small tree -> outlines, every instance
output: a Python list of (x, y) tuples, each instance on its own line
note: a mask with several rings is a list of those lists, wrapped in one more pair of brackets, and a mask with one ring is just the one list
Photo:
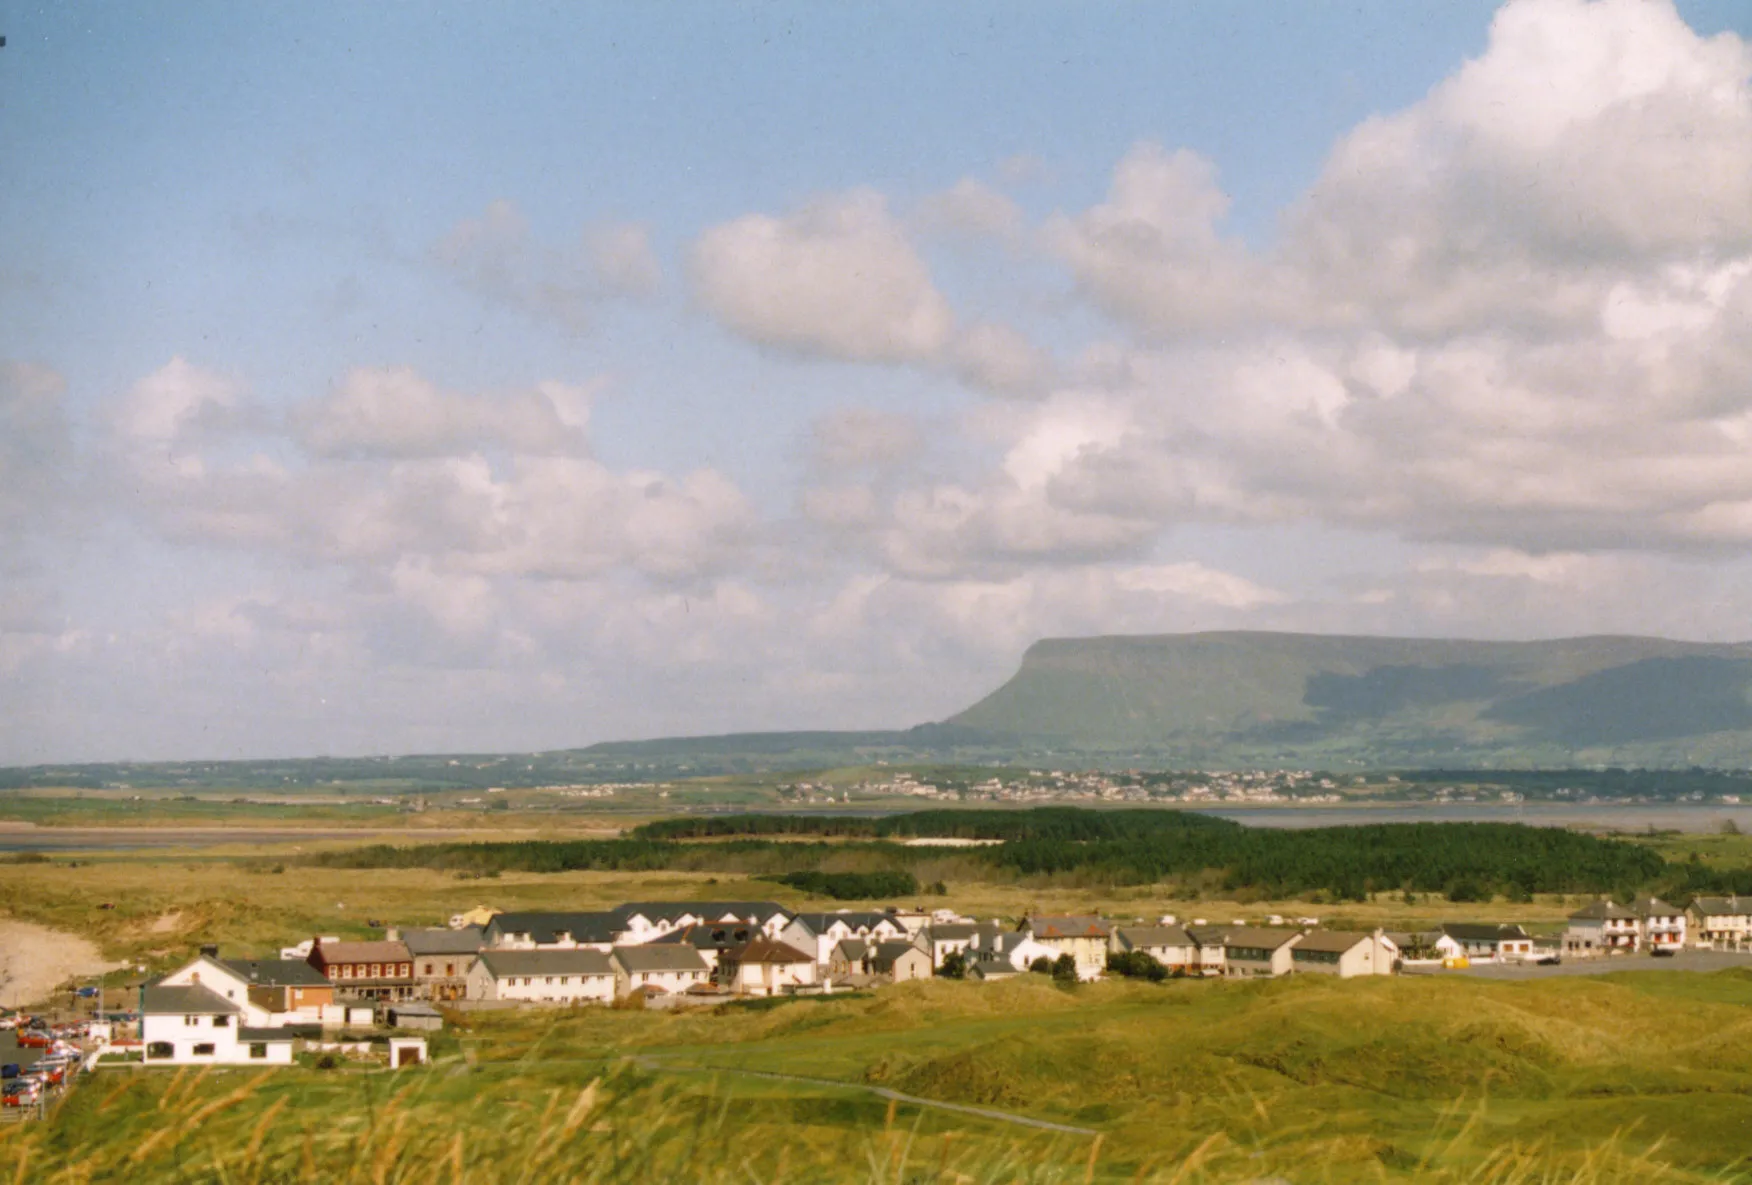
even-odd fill
[(943, 963), (937, 973), (941, 977), (958, 980), (965, 979), (968, 967), (967, 955), (962, 950), (954, 950), (945, 955)]
[(1080, 979), (1075, 958), (1067, 953), (1059, 956), (1056, 961), (1052, 964), (1051, 973), (1055, 984), (1062, 987), (1075, 987)]
[(1041, 956), (1034, 959), (1029, 966), (1029, 972), (1049, 975), (1053, 973), (1054, 967), (1052, 960), (1046, 956)]

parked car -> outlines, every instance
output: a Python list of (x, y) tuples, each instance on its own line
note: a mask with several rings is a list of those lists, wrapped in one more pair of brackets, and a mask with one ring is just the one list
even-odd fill
[(82, 998), (95, 998), (101, 996), (101, 989), (94, 986), (81, 987), (77, 991), (77, 995)]
[(1650, 949), (1650, 957), (1669, 958), (1674, 957), (1676, 952), (1672, 947), (1660, 946), (1655, 946)]
[(21, 1066), (17, 1063), (7, 1063), (0, 1066), (0, 1080), (9, 1080), (19, 1078), (21, 1071)]
[(1550, 953), (1537, 957), (1534, 961), (1536, 965), (1543, 965), (1547, 966), (1560, 965), (1562, 961), (1561, 956), (1555, 953)]

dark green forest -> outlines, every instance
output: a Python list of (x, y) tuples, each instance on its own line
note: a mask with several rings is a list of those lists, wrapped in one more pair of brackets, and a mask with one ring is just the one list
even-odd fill
[[(937, 810), (880, 818), (757, 815), (660, 820), (623, 839), (374, 846), (311, 855), (307, 862), (328, 867), (427, 867), (480, 876), (504, 871), (629, 870), (714, 871), (766, 877), (822, 895), (851, 899), (910, 895), (917, 877), (1118, 886), (1163, 883), (1191, 892), (1252, 893), (1273, 898), (1322, 894), (1350, 900), (1381, 892), (1441, 893), (1453, 900), (1525, 899), (1535, 893), (1664, 894), (1682, 905), (1698, 892), (1752, 892), (1752, 870), (1716, 870), (1696, 861), (1670, 863), (1647, 845), (1560, 829), (1497, 823), (1404, 823), (1291, 830), (1256, 829), (1207, 815), (1159, 810), (1097, 811), (1055, 807), (1013, 812)], [(890, 841), (914, 836), (1002, 839), (1002, 844), (964, 849), (914, 848)], [(890, 879), (858, 879), (873, 874), (899, 874)], [(809, 834), (821, 842), (797, 842)]]

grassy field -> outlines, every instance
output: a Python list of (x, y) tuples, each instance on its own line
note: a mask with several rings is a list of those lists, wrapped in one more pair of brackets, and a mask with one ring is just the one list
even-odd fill
[[(596, 1009), (550, 1015), (480, 1014), (439, 1038), (433, 1067), (392, 1073), (357, 1069), (98, 1074), (45, 1126), (0, 1128), (0, 1178), (17, 1180), (979, 1182), (1175, 1181), (1695, 1182), (1749, 1179), (1752, 1115), (1752, 975), (1633, 975), (1513, 984), (1421, 978), (1342, 982), (1309, 976), (1274, 982), (1106, 983), (1064, 991), (1033, 975), (995, 986), (930, 980), (861, 996), (682, 1015)], [(871, 1087), (1085, 1129), (1048, 1132), (876, 1095)]]

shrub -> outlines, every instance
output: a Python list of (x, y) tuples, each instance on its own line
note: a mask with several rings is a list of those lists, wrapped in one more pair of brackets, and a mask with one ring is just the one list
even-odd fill
[(945, 956), (943, 964), (936, 974), (942, 977), (950, 979), (966, 979), (968, 961), (965, 952), (957, 950), (951, 952)]

